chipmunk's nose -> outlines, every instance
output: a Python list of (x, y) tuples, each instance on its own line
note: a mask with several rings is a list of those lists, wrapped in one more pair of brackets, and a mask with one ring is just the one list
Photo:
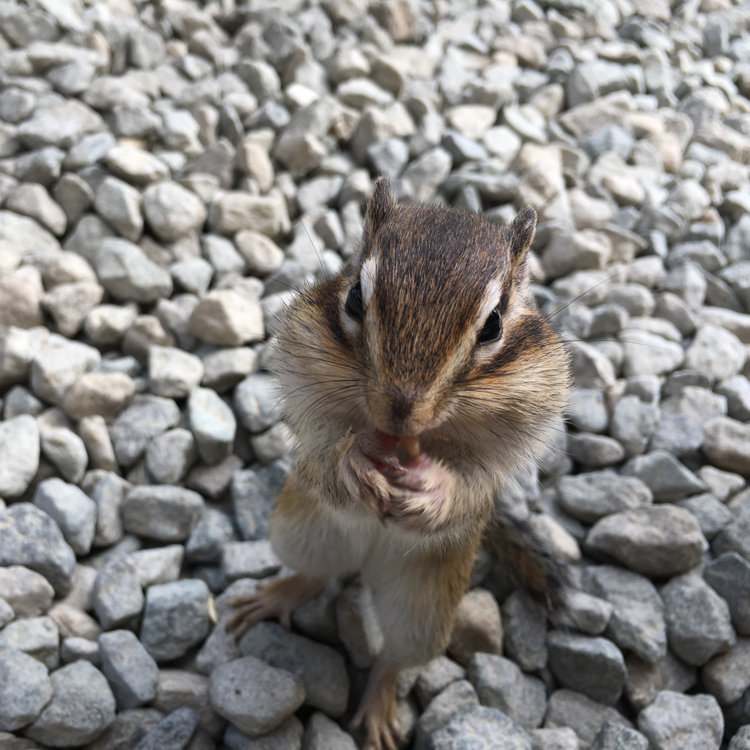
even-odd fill
[(414, 405), (414, 400), (410, 397), (401, 394), (390, 397), (390, 405), (391, 419), (394, 425), (405, 425), (409, 419), (413, 411)]

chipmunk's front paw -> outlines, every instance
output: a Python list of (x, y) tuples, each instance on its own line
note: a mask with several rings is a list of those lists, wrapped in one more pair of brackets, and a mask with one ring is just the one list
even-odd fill
[(405, 527), (417, 530), (427, 530), (438, 527), (445, 521), (449, 508), (447, 500), (452, 495), (454, 480), (450, 472), (423, 452), (418, 452), (415, 456), (403, 455), (397, 438), (376, 433), (372, 435), (349, 436), (340, 446), (339, 472), (343, 483), (352, 495), (368, 506), (383, 522), (392, 519)]
[(403, 526), (420, 531), (437, 529), (446, 522), (450, 507), (448, 500), (452, 495), (454, 484), (454, 479), (450, 472), (438, 463), (421, 456), (410, 464), (405, 474), (393, 482), (396, 489), (391, 499), (390, 508), (390, 515)]

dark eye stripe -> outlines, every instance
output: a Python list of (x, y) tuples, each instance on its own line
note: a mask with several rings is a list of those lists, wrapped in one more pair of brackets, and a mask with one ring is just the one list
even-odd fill
[(499, 310), (495, 307), (489, 315), (483, 327), (477, 337), (477, 344), (481, 345), (497, 341), (501, 338), (503, 331), (501, 318)]
[(364, 313), (362, 297), (362, 290), (360, 281), (357, 282), (349, 291), (345, 303), (345, 311), (352, 317), (357, 320), (362, 320)]

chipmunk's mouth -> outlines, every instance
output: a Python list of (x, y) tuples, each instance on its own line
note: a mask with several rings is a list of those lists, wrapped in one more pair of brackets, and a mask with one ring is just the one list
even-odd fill
[(360, 449), (363, 455), (382, 476), (392, 485), (415, 491), (421, 486), (421, 474), (430, 465), (430, 460), (423, 450), (418, 436), (391, 435), (376, 429), (372, 435), (360, 441)]

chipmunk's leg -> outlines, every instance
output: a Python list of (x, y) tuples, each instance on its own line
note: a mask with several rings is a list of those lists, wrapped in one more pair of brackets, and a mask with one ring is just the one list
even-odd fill
[(317, 595), (323, 587), (328, 577), (352, 572), (358, 569), (363, 554), (362, 545), (357, 546), (342, 531), (324, 505), (315, 499), (311, 499), (301, 492), (294, 473), (288, 479), (276, 501), (276, 506), (270, 522), (270, 537), (274, 551), (286, 566), (303, 572), (258, 585), (254, 594), (237, 597), (229, 602), (236, 610), (226, 623), (226, 631), (234, 634), (237, 641), (254, 625), (264, 619), (274, 618), (289, 628), (291, 615), (296, 607)]
[(394, 750), (401, 735), (396, 718), (396, 681), (400, 669), (425, 663), (443, 652), (449, 640), (457, 606), (467, 587), (479, 538), (460, 546), (456, 545), (450, 549), (433, 551), (415, 550), (387, 555), (375, 551), (364, 565), (362, 578), (371, 589), (375, 608), (384, 638), (383, 649), (371, 671), (369, 681), (352, 725), (364, 727), (366, 734), (365, 750)]

